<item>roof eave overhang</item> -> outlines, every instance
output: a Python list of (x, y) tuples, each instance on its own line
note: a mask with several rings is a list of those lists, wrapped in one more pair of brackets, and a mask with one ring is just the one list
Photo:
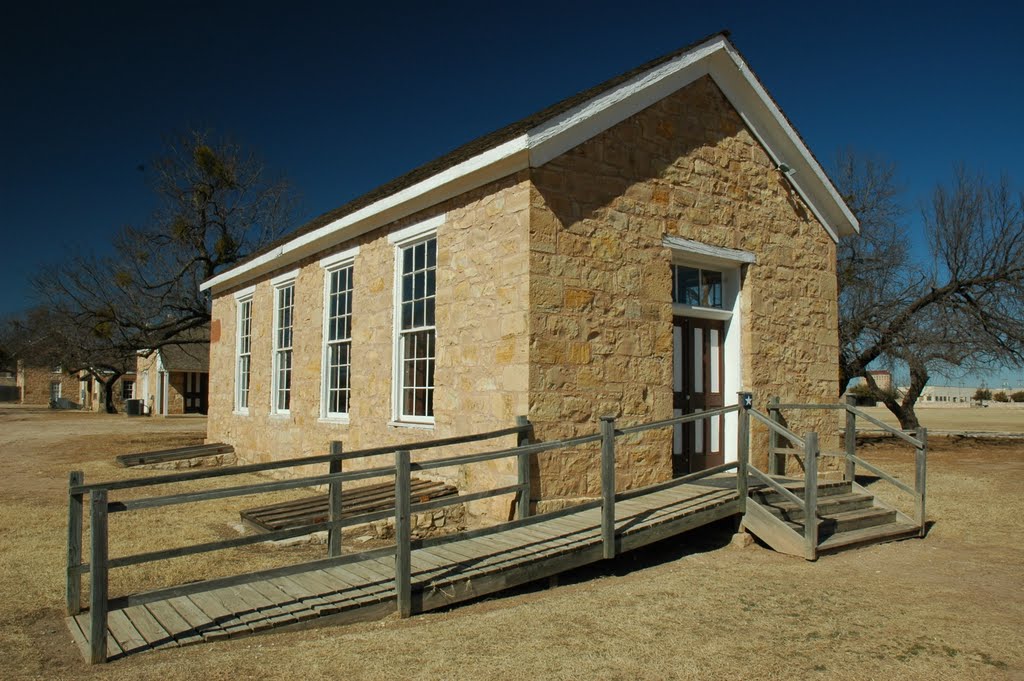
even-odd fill
[(449, 199), (529, 167), (538, 167), (706, 75), (713, 79), (775, 163), (790, 168), (785, 177), (834, 240), (860, 232), (857, 221), (809, 150), (737, 51), (724, 36), (717, 36), (555, 117), (517, 137), (310, 232), (303, 234), (268, 252), (205, 281), (199, 288), (219, 293)]

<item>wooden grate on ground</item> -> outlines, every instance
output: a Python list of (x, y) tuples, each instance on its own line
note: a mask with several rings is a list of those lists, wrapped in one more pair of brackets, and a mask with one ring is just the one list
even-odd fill
[(148, 452), (127, 454), (116, 456), (115, 460), (118, 465), (125, 467), (163, 463), (206, 456), (214, 456), (227, 453), (233, 453), (234, 449), (232, 445), (221, 443), (212, 443), (185, 447)]
[[(253, 528), (264, 531), (273, 531), (293, 528), (328, 521), (328, 495), (317, 495), (240, 511), (242, 521)], [(393, 483), (384, 483), (343, 490), (341, 518), (395, 508), (395, 488)], [(412, 478), (410, 502), (414, 504), (459, 494), (456, 487), (440, 482)]]

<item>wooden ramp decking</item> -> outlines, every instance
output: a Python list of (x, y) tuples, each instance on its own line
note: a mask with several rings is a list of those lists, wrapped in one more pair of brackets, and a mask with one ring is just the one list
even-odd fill
[[(115, 659), (153, 649), (182, 646), (271, 630), (376, 619), (396, 610), (395, 559), (374, 551), (202, 584), (185, 586), (159, 600), (132, 599), (140, 604), (121, 606), (112, 601), (107, 620), (107, 659)], [(601, 508), (591, 507), (555, 516), (538, 516), (499, 526), (490, 531), (455, 535), (444, 541), (422, 542), (412, 550), (412, 588), (414, 612), (427, 611), (506, 589), (602, 560)], [(626, 552), (739, 513), (740, 507), (735, 475), (721, 475), (635, 495), (615, 502), (616, 553)], [(89, 660), (89, 612), (66, 618), (73, 637)]]

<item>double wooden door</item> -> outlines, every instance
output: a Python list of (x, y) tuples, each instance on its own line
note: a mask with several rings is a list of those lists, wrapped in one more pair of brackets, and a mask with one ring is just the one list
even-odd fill
[(188, 372), (185, 376), (185, 386), (183, 395), (184, 399), (184, 413), (195, 413), (206, 414), (208, 410), (208, 374), (200, 372)]
[[(673, 407), (675, 416), (724, 407), (724, 354), (723, 349), (725, 326), (724, 321), (675, 316), (673, 331)], [(724, 419), (718, 415), (699, 421), (675, 426), (673, 437), (673, 473), (679, 475), (697, 471), (724, 463)]]

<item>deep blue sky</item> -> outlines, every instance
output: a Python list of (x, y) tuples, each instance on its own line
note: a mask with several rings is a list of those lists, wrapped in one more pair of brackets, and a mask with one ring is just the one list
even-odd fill
[[(896, 161), (912, 212), (936, 182), (948, 180), (954, 161), (1024, 183), (1024, 40), (1024, 10), (1019, 3), (917, 3), (895, 10), (888, 3), (634, 2), (526, 3), (446, 2), (358, 5), (302, 3), (21, 3), (6, 11), (0, 33), (0, 227), (4, 255), (0, 273), (0, 316), (31, 305), (27, 276), (45, 266), (59, 274), (61, 256), (81, 250), (103, 250), (120, 225), (143, 222), (152, 210), (152, 198), (138, 167), (159, 154), (167, 133), (199, 126), (227, 134), (259, 152), (274, 173), (287, 177), (301, 195), (300, 219), (311, 218), (473, 138), (721, 28), (731, 29), (733, 40), (819, 158), (827, 165), (838, 149), (848, 146)], [(1004, 375), (1015, 384), (1024, 381), (1018, 372)]]

